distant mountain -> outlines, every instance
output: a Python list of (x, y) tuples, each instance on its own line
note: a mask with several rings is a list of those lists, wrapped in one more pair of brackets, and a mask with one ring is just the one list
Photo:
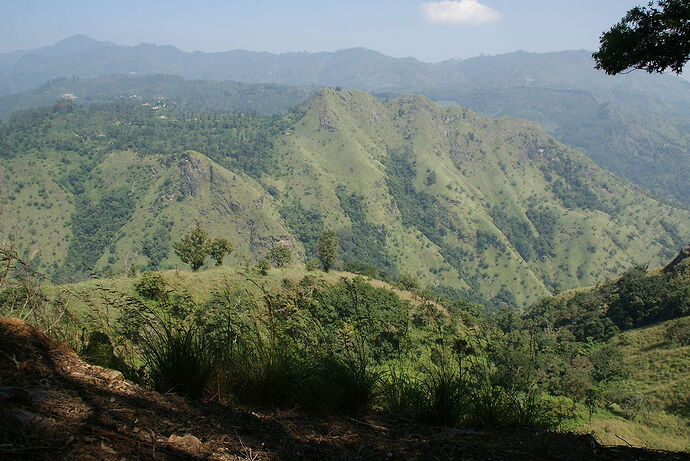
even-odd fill
[(341, 262), (353, 260), (394, 273), (409, 273), (439, 290), (492, 303), (523, 304), (541, 298), (553, 290), (588, 285), (637, 264), (659, 265), (672, 257), (690, 233), (690, 212), (659, 203), (628, 183), (599, 168), (585, 156), (555, 141), (531, 122), (507, 118), (495, 120), (458, 107), (439, 107), (423, 96), (405, 96), (384, 102), (356, 90), (321, 90), (304, 105), (287, 115), (266, 117), (239, 115), (196, 116), (164, 104), (141, 101), (79, 106), (65, 100), (49, 109), (21, 113), (0, 127), (0, 239), (14, 240), (26, 257), (33, 256), (36, 266), (61, 280), (87, 278), (91, 270), (104, 274), (131, 266), (159, 268), (180, 266), (169, 245), (197, 220), (213, 235), (229, 236), (237, 249), (232, 258), (258, 260), (276, 243), (290, 244), (301, 261), (313, 256), (316, 239), (323, 228), (332, 227), (341, 239)]
[(19, 110), (51, 105), (62, 98), (65, 94), (73, 95), (79, 103), (94, 103), (121, 100), (144, 100), (161, 99), (198, 114), (209, 113), (242, 113), (267, 115), (286, 112), (305, 101), (314, 93), (315, 89), (310, 87), (299, 87), (276, 84), (253, 84), (228, 81), (187, 80), (177, 76), (167, 75), (134, 76), (128, 75), (113, 75), (94, 79), (66, 78), (55, 79), (36, 88), (19, 94), (0, 97), (0, 119), (6, 119), (13, 113)]
[[(538, 54), (522, 52), (429, 64), (411, 58), (397, 59), (363, 48), (344, 50), (331, 53), (301, 53), (273, 54), (238, 50), (218, 53), (184, 52), (173, 47), (142, 44), (132, 47), (97, 41), (84, 36), (74, 36), (50, 47), (0, 55), (0, 95), (22, 92), (59, 77), (97, 78), (113, 74), (174, 74), (188, 79), (231, 80), (240, 82), (356, 88), (394, 97), (404, 93), (420, 93), (445, 104), (457, 104), (491, 116), (513, 116), (535, 121), (560, 141), (582, 150), (600, 165), (648, 189), (660, 192), (690, 207), (690, 83), (676, 77), (635, 72), (629, 75), (610, 77), (594, 70), (589, 51), (578, 51)], [(9, 111), (11, 106), (0, 100), (0, 113)]]

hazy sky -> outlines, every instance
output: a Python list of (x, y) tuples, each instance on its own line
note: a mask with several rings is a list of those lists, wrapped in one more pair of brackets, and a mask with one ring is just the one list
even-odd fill
[(236, 49), (277, 52), (296, 51), (324, 51), (363, 46), (397, 57), (414, 56), (426, 62), (508, 52), (520, 49), (537, 52), (570, 49), (596, 49), (601, 32), (617, 22), (629, 8), (647, 1), (617, 0), (471, 0), (445, 1), (417, 0), (194, 0), (0, 0), (0, 52), (44, 46), (75, 34), (85, 34), (97, 39), (132, 45), (142, 42), (173, 45), (185, 51), (216, 51)]

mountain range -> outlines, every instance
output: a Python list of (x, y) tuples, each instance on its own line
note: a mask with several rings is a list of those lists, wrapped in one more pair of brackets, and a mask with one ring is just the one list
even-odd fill
[[(430, 64), (411, 58), (397, 59), (363, 48), (320, 53), (289, 53), (280, 55), (239, 50), (218, 53), (184, 52), (173, 47), (142, 44), (132, 47), (94, 40), (84, 36), (74, 36), (49, 47), (26, 51), (0, 54), (0, 95), (10, 95), (32, 90), (36, 102), (35, 87), (58, 77), (98, 78), (114, 74), (131, 75), (168, 74), (190, 79), (321, 87), (341, 87), (366, 90), (386, 99), (409, 93), (423, 94), (442, 104), (459, 105), (493, 117), (511, 116), (534, 121), (559, 141), (581, 150), (601, 166), (655, 193), (662, 201), (670, 198), (687, 206), (690, 202), (690, 145), (688, 118), (690, 111), (690, 82), (667, 75), (650, 75), (638, 72), (618, 77), (610, 77), (594, 70), (590, 52), (570, 51), (540, 54), (520, 52)], [(0, 114), (12, 108), (32, 105), (25, 99), (18, 103), (16, 97), (0, 101)], [(218, 102), (208, 98), (196, 105), (218, 110)], [(78, 95), (81, 84), (75, 81), (73, 92)], [(305, 101), (310, 93), (306, 90), (301, 96)], [(230, 109), (245, 110), (236, 106), (228, 105)]]
[(0, 126), (0, 194), (0, 235), (12, 239), (36, 267), (61, 281), (88, 278), (90, 271), (103, 274), (138, 268), (181, 267), (170, 245), (198, 221), (214, 236), (227, 236), (236, 246), (235, 263), (258, 261), (277, 243), (291, 247), (300, 261), (313, 257), (319, 232), (332, 227), (340, 238), (340, 262), (353, 260), (394, 273), (407, 273), (439, 291), (495, 304), (524, 305), (557, 290), (592, 284), (637, 264), (659, 264), (671, 258), (690, 231), (690, 212), (651, 199), (642, 190), (604, 170), (581, 153), (555, 140), (532, 122), (509, 118), (493, 119), (459, 107), (443, 107), (420, 95), (405, 95), (385, 102), (361, 91), (321, 89), (303, 105), (285, 115), (197, 115), (160, 102), (129, 101), (81, 106), (65, 100), (50, 108), (21, 113)]

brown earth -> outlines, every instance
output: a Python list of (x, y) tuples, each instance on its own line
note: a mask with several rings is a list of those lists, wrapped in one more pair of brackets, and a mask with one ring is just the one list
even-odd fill
[(690, 460), (690, 454), (601, 446), (589, 435), (519, 431), (484, 432), (435, 428), (371, 415), (358, 417), (314, 415), (296, 410), (254, 410), (211, 403), (192, 403), (174, 395), (162, 395), (148, 391), (124, 379), (119, 372), (87, 364), (68, 348), (57, 344), (27, 324), (16, 319), (0, 319), (0, 460), (172, 460), (176, 459), (249, 460), (297, 459), (394, 460), (422, 459), (427, 460), (538, 460), (555, 459), (578, 460), (602, 459), (607, 460)]

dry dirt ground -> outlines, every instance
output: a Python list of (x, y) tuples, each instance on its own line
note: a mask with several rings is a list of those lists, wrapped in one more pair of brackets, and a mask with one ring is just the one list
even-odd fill
[(295, 410), (254, 410), (211, 403), (192, 403), (174, 395), (162, 395), (148, 391), (123, 379), (120, 373), (87, 364), (66, 347), (57, 344), (27, 324), (14, 319), (0, 319), (0, 460), (165, 460), (188, 459), (224, 460), (324, 459), (353, 460), (537, 460), (556, 459), (579, 460), (604, 459), (647, 460), (690, 460), (690, 454), (661, 452), (630, 448), (602, 447), (589, 435), (505, 431), (501, 432), (482, 432), (442, 429), (382, 418), (374, 415), (357, 417), (313, 415)]

